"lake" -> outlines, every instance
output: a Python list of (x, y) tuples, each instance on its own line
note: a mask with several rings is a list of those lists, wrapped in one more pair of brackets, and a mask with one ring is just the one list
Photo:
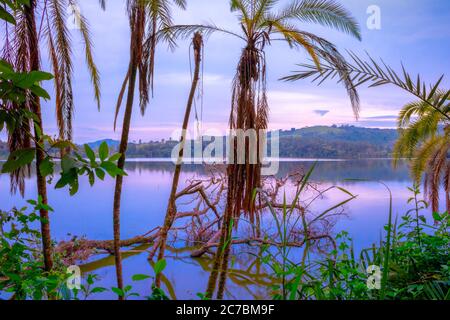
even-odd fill
[[(345, 205), (345, 216), (340, 217), (333, 229), (333, 234), (345, 229), (352, 237), (357, 251), (379, 241), (383, 226), (387, 221), (389, 202), (389, 193), (378, 181), (384, 181), (392, 191), (394, 214), (402, 215), (410, 207), (406, 202), (411, 195), (407, 187), (412, 185), (406, 163), (401, 163), (397, 169), (393, 170), (391, 160), (375, 159), (376, 160), (319, 161), (311, 178), (323, 188), (333, 185), (340, 185), (359, 197)], [(127, 162), (122, 201), (121, 226), (123, 239), (146, 233), (163, 222), (168, 197), (172, 180), (173, 164), (169, 162), (141, 161)], [(49, 202), (55, 211), (51, 215), (51, 227), (52, 235), (55, 240), (70, 240), (71, 235), (84, 236), (90, 239), (112, 239), (112, 201), (114, 186), (114, 180), (110, 178), (102, 182), (98, 181), (92, 189), (85, 178), (81, 180), (79, 192), (73, 197), (69, 197), (67, 190), (49, 190)], [(168, 252), (168, 264), (165, 274), (166, 291), (178, 299), (197, 299), (197, 293), (205, 291), (211, 261), (206, 257), (198, 259), (191, 258), (189, 252), (179, 247)], [(250, 265), (247, 258), (238, 255), (233, 266), (234, 271), (228, 283), (226, 298), (258, 299), (267, 298), (266, 285), (271, 283), (265, 271)], [(146, 246), (141, 246), (133, 253), (124, 258), (124, 279), (127, 284), (133, 284), (133, 291), (144, 295), (149, 293), (150, 281), (132, 283), (131, 278), (134, 274), (151, 274), (152, 270), (147, 259), (147, 252), (139, 253), (139, 249), (146, 250)], [(115, 286), (115, 273), (112, 257), (100, 256), (82, 267), (83, 272), (95, 272), (101, 278), (97, 285), (109, 288)], [(2, 209), (25, 205), (26, 201), (17, 195), (11, 196), (9, 192), (9, 176), (0, 175), (0, 200)], [(281, 161), (279, 176), (284, 176), (301, 168), (309, 168), (314, 162), (307, 160)], [(323, 210), (343, 200), (343, 192), (333, 191), (315, 203), (313, 210)], [(194, 176), (201, 176), (205, 173), (202, 165), (184, 165), (180, 182)], [(36, 189), (33, 180), (28, 180), (25, 199), (36, 199)], [(113, 298), (112, 293), (102, 293), (95, 298)], [(346, 181), (349, 179), (362, 179), (366, 181)]]

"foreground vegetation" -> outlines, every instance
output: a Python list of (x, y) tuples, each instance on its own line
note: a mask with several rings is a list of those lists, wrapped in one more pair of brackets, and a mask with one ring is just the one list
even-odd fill
[[(48, 7), (35, 0), (0, 0), (0, 18), (5, 21), (6, 29), (14, 27), (14, 46), (7, 38), (0, 66), (0, 130), (8, 135), (9, 158), (2, 166), (2, 173), (11, 176), (11, 191), (24, 194), (25, 178), (34, 164), (38, 193), (35, 199), (28, 201), (29, 208), (13, 208), (0, 214), (0, 294), (11, 299), (74, 299), (92, 297), (109, 289), (122, 300), (136, 296), (132, 286), (125, 286), (122, 274), (122, 248), (145, 242), (152, 245), (150, 261), (157, 252), (158, 260), (153, 263), (154, 275), (135, 275), (132, 281), (142, 281), (153, 277), (148, 299), (168, 299), (160, 283), (166, 264), (164, 257), (168, 236), (178, 215), (176, 201), (195, 194), (200, 204), (208, 208), (187, 213), (197, 230), (190, 235), (204, 244), (197, 254), (202, 255), (214, 247), (212, 266), (206, 292), (198, 294), (201, 299), (223, 298), (232, 258), (232, 247), (237, 244), (256, 244), (261, 249), (256, 258), (270, 269), (275, 283), (268, 289), (276, 299), (450, 299), (449, 243), (450, 170), (449, 153), (450, 90), (441, 90), (442, 77), (431, 86), (405, 72), (398, 74), (389, 66), (377, 64), (371, 57), (368, 63), (350, 52), (351, 64), (326, 40), (298, 29), (295, 24), (309, 22), (331, 27), (360, 39), (359, 25), (342, 6), (332, 0), (312, 0), (294, 1), (279, 13), (273, 9), (277, 1), (255, 0), (230, 0), (231, 12), (237, 12), (243, 34), (238, 34), (210, 25), (173, 26), (169, 1), (126, 1), (130, 24), (130, 62), (118, 100), (117, 113), (128, 88), (119, 153), (113, 153), (105, 142), (94, 151), (89, 145), (78, 147), (72, 143), (73, 98), (71, 81), (72, 73), (71, 52), (63, 5), (74, 5), (75, 1), (49, 1)], [(199, 77), (202, 36), (219, 31), (242, 40), (243, 47), (233, 84), (230, 129), (267, 129), (268, 105), (266, 93), (266, 65), (265, 50), (275, 35), (290, 46), (305, 49), (313, 61), (313, 65), (302, 65), (306, 69), (284, 79), (292, 81), (308, 78), (336, 78), (345, 85), (356, 117), (359, 111), (359, 98), (356, 88), (368, 82), (373, 87), (390, 84), (401, 88), (420, 100), (404, 107), (399, 118), (399, 135), (395, 158), (408, 157), (411, 162), (411, 173), (416, 185), (410, 189), (412, 196), (408, 202), (413, 208), (400, 217), (393, 216), (391, 195), (387, 223), (379, 244), (356, 254), (348, 233), (343, 232), (335, 237), (327, 233), (314, 234), (315, 223), (357, 197), (344, 188), (332, 187), (349, 196), (346, 200), (312, 218), (299, 199), (308, 188), (313, 168), (294, 182), (296, 193), (289, 201), (285, 194), (280, 204), (280, 187), (289, 181), (261, 177), (261, 164), (231, 164), (221, 178), (194, 182), (184, 190), (178, 191), (178, 176), (182, 165), (177, 166), (164, 226), (149, 235), (123, 240), (120, 233), (122, 186), (136, 82), (139, 86), (141, 113), (145, 111), (153, 84), (156, 45), (163, 39), (174, 45), (177, 38), (194, 35), (196, 71), (188, 101), (183, 129), (187, 128), (189, 116)], [(87, 178), (91, 186), (109, 174), (116, 181), (113, 216), (114, 240), (83, 243), (94, 248), (102, 247), (115, 256), (117, 288), (95, 287), (96, 275), (88, 275), (84, 284), (75, 290), (70, 283), (74, 279), (67, 269), (72, 252), (56, 250), (59, 246), (51, 240), (50, 225), (52, 208), (47, 195), (48, 186), (54, 178), (58, 189), (67, 188), (70, 195), (78, 193), (80, 179)], [(41, 82), (54, 79), (54, 96), (59, 138), (45, 134), (42, 120), (41, 99), (52, 98), (41, 86)], [(98, 72), (93, 61), (90, 37), (85, 18), (79, 16), (86, 58), (97, 102), (100, 98)], [(54, 75), (39, 70), (41, 43), (37, 14), (47, 19), (42, 19)], [(428, 203), (420, 199), (419, 186), (423, 178), (434, 221), (427, 221), (421, 212), (428, 209)], [(244, 221), (252, 227), (252, 238), (236, 239), (235, 234)], [(263, 215), (269, 215), (276, 226), (276, 234), (263, 231)], [(439, 197), (441, 186), (445, 191), (447, 212), (440, 214)], [(317, 241), (325, 239), (331, 248), (318, 254), (314, 251)], [(205, 191), (212, 186), (219, 190), (216, 200), (210, 199)], [(300, 262), (292, 254), (292, 247), (300, 248), (302, 253)], [(174, 4), (184, 9), (185, 1), (176, 0)], [(57, 172), (56, 162), (61, 162), (61, 170)], [(79, 243), (73, 243), (66, 248), (76, 248)], [(326, 191), (318, 191), (318, 200)]]
[[(255, 258), (262, 266), (267, 268), (271, 283), (266, 290), (273, 299), (292, 300), (377, 300), (381, 299), (408, 300), (422, 299), (439, 300), (450, 300), (450, 215), (434, 213), (433, 219), (436, 223), (431, 222), (423, 216), (429, 205), (420, 198), (420, 191), (416, 186), (409, 189), (411, 196), (408, 200), (409, 210), (401, 217), (392, 217), (392, 210), (386, 214), (387, 222), (380, 242), (359, 252), (355, 252), (350, 234), (344, 231), (333, 237), (327, 251), (318, 254), (315, 243), (318, 237), (306, 238), (300, 255), (298, 249), (290, 247), (291, 235), (298, 228), (310, 228), (309, 222), (293, 214), (295, 205), (285, 202), (282, 210), (278, 213), (269, 205), (269, 212), (276, 223), (278, 236), (269, 240), (283, 245), (277, 246), (263, 244)], [(61, 254), (54, 254), (55, 267), (50, 274), (42, 271), (43, 256), (40, 247), (41, 234), (33, 226), (33, 222), (40, 219), (38, 214), (42, 201), (28, 201), (30, 207), (0, 213), (0, 294), (3, 298), (18, 299), (95, 299), (97, 294), (108, 292), (126, 299), (137, 299), (164, 300), (169, 299), (165, 292), (154, 285), (145, 295), (134, 292), (133, 285), (128, 285), (122, 290), (116, 287), (108, 288), (101, 287), (96, 284), (99, 278), (94, 272), (84, 276), (79, 289), (71, 287), (73, 281)], [(163, 274), (166, 267), (166, 260), (161, 260), (152, 265), (154, 271), (152, 275), (137, 274), (132, 277), (132, 283), (139, 281), (153, 281), (158, 274)], [(304, 190), (309, 175), (305, 175), (302, 186), (298, 191), (298, 197)], [(202, 293), (197, 293), (200, 299), (208, 298)]]

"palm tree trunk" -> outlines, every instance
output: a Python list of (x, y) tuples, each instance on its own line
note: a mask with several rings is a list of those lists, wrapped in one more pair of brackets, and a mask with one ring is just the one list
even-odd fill
[[(134, 99), (134, 95), (137, 72), (137, 64), (135, 60), (133, 52), (132, 53), (129, 69), (129, 76), (127, 100), (122, 129), (121, 142), (119, 148), (119, 153), (122, 155), (118, 161), (118, 168), (123, 170), (125, 165), (126, 153), (128, 142), (129, 133)], [(123, 176), (120, 175), (116, 177), (116, 182), (114, 195), (113, 212), (114, 251), (116, 271), (117, 285), (119, 289), (123, 289), (122, 262), (120, 248), (120, 217), (121, 197), (123, 182)], [(119, 296), (119, 300), (123, 300), (123, 297)]]
[[(172, 186), (167, 209), (164, 224), (160, 231), (159, 242), (159, 249), (158, 260), (163, 260), (166, 246), (168, 233), (173, 224), (176, 214), (176, 199), (175, 199), (179, 181), (186, 140), (186, 132), (189, 122), (190, 115), (197, 87), (200, 77), (200, 68), (202, 51), (202, 37), (200, 33), (196, 33), (194, 36), (193, 41), (195, 68), (190, 92), (185, 112), (182, 128), (182, 135), (180, 139), (180, 149), (173, 178)], [(155, 281), (155, 285), (159, 288), (161, 281), (161, 274), (157, 274)]]
[(217, 299), (222, 301), (224, 294), (227, 276), (229, 259), (231, 250), (231, 240), (232, 242), (231, 235), (232, 228), (231, 223), (231, 219), (229, 219), (228, 227), (226, 228), (225, 237), (225, 245), (223, 249), (222, 261), (221, 264), (219, 280), (218, 286)]
[[(30, 71), (38, 71), (40, 66), (39, 59), (39, 46), (35, 18), (36, 0), (31, 0), (29, 6), (25, 6), (25, 17), (28, 30), (30, 53)], [(52, 249), (52, 245), (50, 229), (50, 224), (48, 210), (40, 209), (41, 227), (42, 242), (44, 262), (44, 268), (48, 273), (53, 268)], [(37, 190), (43, 204), (48, 204), (46, 179), (41, 174), (39, 168), (45, 157), (43, 150), (36, 146), (36, 170)], [(43, 130), (43, 123), (42, 119), (40, 101), (39, 97), (32, 95), (31, 107), (37, 118), (36, 124)], [(38, 142), (39, 138), (36, 128), (35, 131), (35, 140)]]
[(208, 281), (206, 293), (206, 298), (211, 299), (213, 295), (216, 288), (218, 275), (222, 268), (223, 263), (223, 259), (226, 248), (224, 248), (227, 238), (230, 233), (230, 226), (232, 215), (232, 207), (231, 205), (233, 200), (231, 192), (227, 192), (227, 203), (225, 209), (224, 216), (224, 220), (221, 226), (221, 235), (218, 248), (217, 247), (213, 263), (213, 265)]

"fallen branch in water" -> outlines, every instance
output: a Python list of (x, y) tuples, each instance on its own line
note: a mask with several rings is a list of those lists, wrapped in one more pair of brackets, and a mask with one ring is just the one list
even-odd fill
[[(193, 247), (190, 257), (200, 257), (218, 246), (224, 201), (227, 185), (224, 173), (219, 167), (212, 167), (207, 177), (189, 179), (185, 187), (175, 195), (179, 206), (193, 208), (189, 211), (176, 211), (175, 220), (177, 226), (170, 229), (171, 237), (171, 242), (184, 241), (187, 247)], [(292, 230), (289, 241), (286, 245), (292, 247), (301, 247), (308, 241), (327, 240), (326, 244), (335, 247), (334, 241), (330, 235), (330, 231), (333, 226), (333, 217), (344, 214), (342, 208), (331, 211), (324, 216), (315, 216), (309, 210), (309, 199), (302, 201), (298, 200), (295, 204), (288, 204), (293, 211), (293, 219), (303, 216), (307, 225), (306, 232), (301, 226)], [(70, 265), (78, 261), (85, 261), (94, 254), (105, 253), (113, 254), (113, 240), (92, 240), (75, 238), (69, 241), (64, 241), (58, 244), (55, 251), (63, 257), (64, 262)], [(268, 177), (264, 179), (264, 188), (267, 198), (261, 199), (256, 206), (258, 215), (270, 214), (268, 210), (269, 205), (280, 214), (286, 206), (282, 200), (283, 189), (289, 183), (294, 188), (299, 185), (304, 175), (300, 173), (289, 174), (286, 178)], [(240, 238), (232, 241), (233, 245), (245, 244), (251, 246), (281, 246), (282, 244), (272, 240), (277, 237), (270, 230), (270, 225), (263, 225), (267, 230), (262, 230), (262, 219), (258, 218), (255, 224), (251, 225), (247, 229), (239, 227), (244, 232), (240, 234)], [(149, 258), (153, 257), (158, 247), (160, 232), (160, 226), (143, 235), (120, 241), (120, 246), (124, 248), (142, 244), (149, 244)], [(315, 186), (311, 185), (312, 197), (314, 199), (324, 194)], [(235, 221), (236, 226), (248, 222), (243, 218)]]
[[(84, 261), (101, 250), (103, 250), (112, 255), (114, 254), (113, 240), (99, 240), (77, 239), (73, 239), (69, 241), (63, 241), (58, 244), (55, 249), (55, 252), (61, 255), (64, 263), (70, 265), (74, 264), (78, 261)], [(158, 231), (154, 234), (147, 234), (120, 241), (120, 247), (129, 247), (135, 245), (149, 243), (153, 243), (158, 236)]]

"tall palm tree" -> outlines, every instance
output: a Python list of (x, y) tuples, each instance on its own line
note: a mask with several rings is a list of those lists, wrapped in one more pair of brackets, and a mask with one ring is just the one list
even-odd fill
[[(186, 4), (186, 0), (127, 0), (127, 11), (131, 30), (130, 41), (130, 57), (128, 69), (118, 98), (114, 127), (116, 127), (116, 122), (125, 92), (127, 90), (127, 97), (122, 128), (121, 139), (119, 150), (121, 157), (118, 162), (118, 167), (123, 170), (125, 163), (125, 156), (128, 145), (128, 140), (133, 108), (135, 88), (137, 79), (139, 80), (140, 110), (144, 115), (149, 99), (149, 95), (150, 91), (153, 87), (153, 81), (155, 57), (155, 50), (158, 42), (157, 33), (160, 28), (168, 28), (172, 26), (171, 9), (172, 2), (184, 10)], [(121, 199), (123, 180), (123, 176), (117, 176), (114, 195), (113, 213), (114, 248), (116, 271), (118, 288), (123, 290), (122, 266), (120, 248), (120, 217)], [(174, 42), (170, 37), (166, 37), (164, 40), (168, 41), (169, 45), (174, 46)], [(120, 295), (118, 299), (124, 299)]]
[[(450, 121), (443, 114), (439, 112), (424, 101), (418, 101), (407, 104), (400, 112), (398, 121), (398, 125), (400, 136), (394, 148), (395, 165), (400, 158), (408, 158), (411, 162), (411, 174), (415, 182), (419, 183), (424, 176), (424, 184), (426, 196), (431, 203), (431, 207), (434, 213), (439, 211), (439, 192), (442, 185), (446, 195), (446, 211), (450, 213)], [(433, 100), (438, 100), (445, 99), (445, 93), (440, 92), (434, 95)], [(450, 115), (450, 108), (447, 107), (446, 113)]]
[[(180, 147), (173, 177), (172, 185), (170, 194), (164, 223), (160, 231), (158, 239), (155, 243), (148, 259), (152, 259), (155, 252), (159, 247), (158, 260), (159, 261), (163, 259), (165, 250), (168, 232), (173, 224), (177, 213), (176, 204), (176, 197), (181, 171), (181, 167), (183, 159), (187, 135), (187, 130), (190, 116), (198, 84), (200, 80), (200, 72), (202, 56), (203, 40), (201, 33), (196, 33), (193, 38), (192, 45), (194, 57), (194, 70), (191, 87), (185, 112), (182, 128), (182, 133), (180, 139)], [(159, 288), (161, 281), (161, 273), (156, 275), (155, 284)]]
[[(213, 25), (180, 25), (169, 29), (175, 36), (186, 37), (197, 31), (207, 35), (216, 32), (227, 34), (242, 41), (243, 46), (232, 87), (232, 100), (229, 124), (230, 130), (256, 130), (257, 133), (268, 128), (268, 109), (266, 75), (266, 60), (265, 51), (266, 47), (281, 41), (287, 43), (290, 48), (304, 48), (318, 67), (321, 56), (340, 66), (342, 77), (350, 96), (354, 112), (358, 115), (359, 105), (359, 98), (350, 78), (346, 76), (345, 62), (332, 43), (324, 39), (301, 29), (301, 23), (314, 23), (333, 28), (351, 35), (358, 39), (361, 38), (358, 24), (342, 6), (333, 0), (295, 0), (279, 11), (274, 8), (282, 2), (278, 0), (230, 0), (231, 10), (238, 13), (241, 32), (236, 32)], [(234, 158), (228, 166), (228, 188), (227, 201), (222, 226), (220, 244), (216, 253), (214, 267), (208, 283), (207, 296), (211, 297), (216, 287), (218, 272), (221, 271), (218, 293), (219, 300), (223, 296), (230, 247), (228, 239), (233, 223), (243, 211), (253, 222), (255, 216), (253, 191), (260, 186), (261, 172), (261, 164), (259, 154), (257, 164), (249, 162), (249, 145), (246, 141), (245, 151), (246, 157), (244, 164), (237, 164), (237, 156), (236, 143), (234, 143)]]
[[(58, 126), (61, 139), (68, 140), (72, 139), (72, 117), (74, 110), (72, 86), (72, 77), (73, 73), (70, 36), (66, 23), (67, 19), (66, 12), (68, 5), (75, 9), (76, 5), (75, 0), (30, 0), (29, 5), (25, 5), (24, 10), (15, 12), (16, 24), (10, 35), (9, 30), (5, 30), (7, 35), (4, 43), (3, 58), (15, 66), (18, 71), (27, 72), (39, 70), (40, 66), (40, 41), (46, 41), (55, 78), (56, 111)], [(86, 59), (98, 105), (100, 100), (99, 75), (93, 60), (91, 40), (86, 20), (83, 16), (78, 14), (79, 26), (85, 47)], [(50, 271), (53, 265), (52, 254), (52, 248), (49, 217), (47, 209), (40, 209), (44, 263), (46, 271)], [(20, 105), (11, 105), (10, 108), (23, 108), (33, 111), (37, 117), (34, 123), (34, 141), (38, 142), (43, 132), (43, 126), (40, 101), (39, 97), (33, 94), (28, 97), (26, 102)], [(38, 194), (41, 198), (43, 204), (48, 204), (46, 181), (39, 168), (45, 157), (44, 151), (36, 146), (36, 174)], [(31, 136), (24, 134), (28, 128), (17, 128), (15, 132), (8, 137), (10, 151), (31, 147)], [(23, 196), (24, 190), (24, 177), (29, 172), (29, 168), (14, 171), (11, 176), (12, 191), (20, 190)]]

